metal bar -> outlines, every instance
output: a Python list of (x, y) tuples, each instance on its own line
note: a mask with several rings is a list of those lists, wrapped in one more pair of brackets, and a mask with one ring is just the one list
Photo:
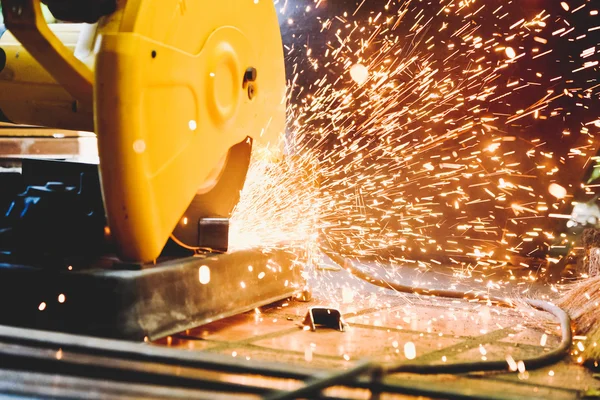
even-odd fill
[(301, 398), (311, 398), (323, 390), (332, 386), (338, 386), (347, 383), (353, 379), (368, 372), (372, 372), (375, 367), (373, 363), (367, 361), (360, 363), (354, 367), (346, 371), (339, 373), (330, 373), (322, 377), (316, 376), (306, 382), (305, 386), (293, 391), (281, 393), (276, 393), (271, 396), (266, 397), (266, 400), (291, 400)]
[[(189, 377), (170, 374), (154, 370), (146, 370), (136, 369), (135, 366), (108, 360), (105, 364), (81, 357), (72, 357), (58, 358), (45, 351), (29, 351), (23, 346), (0, 346), (0, 368), (27, 371), (31, 371), (81, 377), (85, 377), (118, 382), (132, 382), (140, 384), (150, 384), (192, 389), (199, 389), (235, 393), (246, 393), (262, 395), (272, 393), (272, 389), (256, 386), (240, 384), (229, 381), (222, 381), (200, 377)], [(153, 365), (145, 365), (151, 368)]]
[(250, 363), (244, 360), (226, 358), (216, 354), (200, 353), (177, 349), (172, 349), (152, 346), (145, 344), (119, 340), (98, 338), (69, 334), (5, 326), (0, 326), (0, 341), (7, 343), (17, 344), (41, 348), (48, 347), (79, 353), (110, 357), (117, 359), (157, 363), (202, 369), (208, 369), (236, 374), (244, 374), (263, 375), (278, 378), (304, 380), (311, 378), (314, 374), (327, 371), (277, 363), (259, 362), (254, 360)]
[[(279, 250), (269, 253), (254, 249), (204, 257), (192, 257), (162, 262), (150, 268), (114, 264), (111, 268), (73, 265), (73, 271), (67, 270), (67, 264), (33, 266), (13, 264), (9, 257), (4, 265), (0, 260), (0, 302), (9, 302), (13, 306), (0, 309), (0, 324), (102, 337), (140, 341), (148, 338), (152, 340), (260, 307), (292, 296), (304, 286), (301, 268), (293, 264), (294, 255)], [(210, 283), (199, 281), (199, 269), (204, 266), (210, 269)], [(62, 303), (56, 301), (60, 293), (67, 300)], [(37, 308), (42, 302), (48, 306), (42, 312)], [(44, 172), (36, 170), (34, 177), (43, 176)], [(272, 265), (278, 265), (277, 271), (272, 270)], [(239, 287), (243, 281), (246, 289)]]

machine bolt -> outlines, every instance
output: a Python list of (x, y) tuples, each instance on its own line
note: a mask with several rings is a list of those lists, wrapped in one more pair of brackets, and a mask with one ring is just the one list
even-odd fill
[(257, 71), (255, 68), (251, 67), (250, 67), (246, 69), (244, 76), (243, 83), (245, 84), (249, 82), (252, 82), (256, 81), (257, 77)]
[(301, 302), (310, 302), (312, 299), (312, 291), (307, 287), (305, 287), (302, 291), (302, 292), (297, 293), (295, 297), (295, 300)]

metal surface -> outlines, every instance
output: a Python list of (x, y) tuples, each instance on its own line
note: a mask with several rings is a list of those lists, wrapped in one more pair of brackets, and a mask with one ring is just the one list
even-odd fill
[(67, 265), (55, 265), (53, 270), (8, 264), (0, 264), (0, 301), (12, 306), (0, 309), (0, 323), (26, 327), (134, 340), (155, 339), (258, 307), (291, 296), (302, 287), (301, 270), (291, 264), (293, 255), (281, 252), (266, 254), (258, 249), (227, 254), (196, 257), (166, 261), (147, 269), (135, 270), (123, 270), (126, 266), (115, 263), (80, 271), (75, 267), (70, 271)]
[[(51, 333), (0, 326), (0, 376), (4, 382), (0, 387), (0, 393), (10, 394), (21, 398), (31, 396), (38, 398), (80, 398), (85, 389), (91, 394), (83, 397), (110, 398), (186, 398), (219, 398), (214, 391), (224, 398), (259, 398), (263, 396), (273, 396), (285, 390), (300, 388), (303, 381), (312, 382), (321, 377), (330, 375), (326, 370), (280, 363), (241, 359), (225, 356), (154, 347), (150, 345), (64, 334)], [(347, 389), (339, 398), (365, 398), (369, 391), (390, 395), (396, 393), (434, 398), (473, 399), (516, 399), (515, 393), (486, 393), (467, 387), (441, 382), (420, 382), (400, 377), (387, 377), (376, 383), (365, 377), (354, 379), (350, 379), (339, 385)], [(544, 398), (545, 389), (540, 389), (538, 396), (532, 393), (531, 398)], [(358, 364), (354, 372), (364, 371), (363, 364)], [(309, 398), (336, 398), (314, 395)], [(349, 389), (363, 389), (355, 392)]]

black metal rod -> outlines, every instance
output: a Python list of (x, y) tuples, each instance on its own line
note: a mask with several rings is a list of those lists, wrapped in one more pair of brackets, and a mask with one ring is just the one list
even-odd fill
[(202, 390), (209, 390), (233, 393), (246, 393), (260, 395), (266, 395), (274, 392), (271, 388), (240, 384), (201, 377), (186, 377), (158, 371), (139, 370), (134, 367), (124, 367), (116, 363), (112, 365), (103, 365), (85, 360), (57, 359), (48, 355), (37, 354), (22, 354), (23, 349), (0, 346), (0, 368), (24, 371), (57, 374), (80, 377), (92, 378), (107, 381), (144, 384)]
[(341, 373), (328, 374), (323, 377), (315, 377), (311, 379), (301, 388), (290, 392), (281, 392), (265, 397), (265, 400), (290, 400), (308, 397), (314, 397), (315, 394), (329, 387), (340, 385), (345, 383), (359, 376), (369, 372), (374, 368), (373, 363), (366, 361), (358, 364), (354, 367)]
[(148, 362), (185, 367), (214, 370), (234, 374), (243, 374), (262, 375), (279, 378), (305, 380), (317, 373), (325, 370), (318, 370), (292, 366), (283, 369), (280, 363), (258, 362), (253, 359), (252, 363), (242, 360), (227, 358), (217, 354), (190, 352), (185, 350), (164, 348), (143, 343), (133, 344), (127, 341), (90, 337), (70, 334), (27, 329), (0, 325), (0, 341), (28, 346), (45, 348), (49, 347), (60, 348), (65, 351), (109, 357), (123, 360)]

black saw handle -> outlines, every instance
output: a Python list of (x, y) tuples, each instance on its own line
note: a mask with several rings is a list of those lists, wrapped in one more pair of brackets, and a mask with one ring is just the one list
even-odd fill
[(103, 16), (111, 14), (116, 10), (117, 4), (117, 0), (42, 0), (42, 3), (46, 4), (53, 15), (57, 20), (79, 23), (95, 23)]

